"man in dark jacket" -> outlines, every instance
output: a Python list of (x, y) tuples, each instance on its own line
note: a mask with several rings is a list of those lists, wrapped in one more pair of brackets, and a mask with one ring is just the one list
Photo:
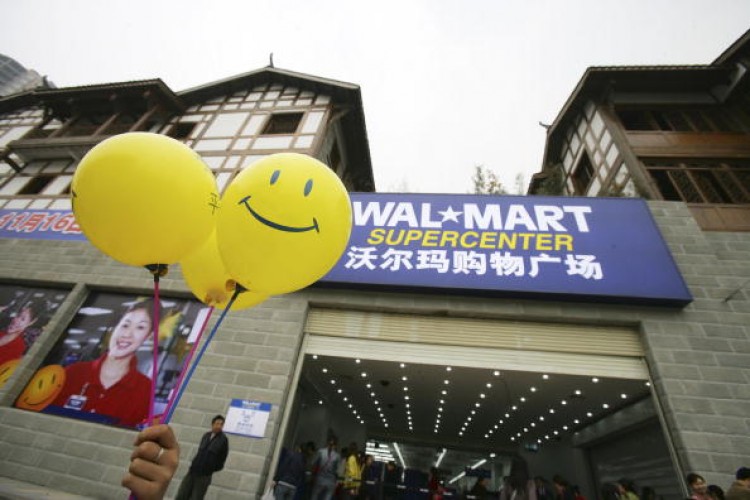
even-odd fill
[(228, 439), (222, 431), (225, 419), (222, 415), (217, 415), (212, 420), (212, 430), (204, 435), (201, 440), (198, 451), (192, 462), (188, 473), (183, 479), (175, 500), (202, 500), (211, 482), (212, 474), (223, 469), (228, 453)]
[(298, 489), (303, 486), (305, 478), (305, 463), (300, 444), (293, 450), (284, 450), (274, 480), (275, 484), (274, 491), (274, 498), (277, 500), (293, 500), (297, 495)]

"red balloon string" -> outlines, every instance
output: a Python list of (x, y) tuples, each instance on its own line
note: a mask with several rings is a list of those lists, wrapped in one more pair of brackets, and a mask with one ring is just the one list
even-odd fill
[(151, 397), (149, 403), (149, 410), (148, 419), (149, 425), (154, 425), (154, 408), (156, 395), (158, 372), (158, 366), (159, 330), (159, 325), (160, 321), (159, 312), (160, 307), (159, 288), (159, 273), (154, 273), (154, 309), (153, 313), (154, 319), (153, 336), (154, 334), (153, 345), (153, 354), (152, 375), (151, 379), (152, 385)]
[(171, 416), (171, 408), (175, 401), (175, 399), (178, 393), (193, 356), (198, 345), (207, 326), (214, 309), (212, 305), (205, 317), (199, 333), (192, 346), (184, 363), (178, 379), (174, 387), (163, 415), (167, 417), (160, 422), (166, 424), (168, 424)]

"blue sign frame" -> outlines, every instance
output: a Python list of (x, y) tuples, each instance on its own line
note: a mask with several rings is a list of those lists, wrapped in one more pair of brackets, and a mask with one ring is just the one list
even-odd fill
[(391, 289), (453, 290), (468, 293), (488, 293), (524, 297), (543, 296), (556, 299), (684, 305), (692, 301), (692, 297), (644, 200), (627, 198), (529, 197), (513, 196), (351, 193), (354, 227), (346, 251), (334, 268), (320, 281), (325, 285), (382, 286)]

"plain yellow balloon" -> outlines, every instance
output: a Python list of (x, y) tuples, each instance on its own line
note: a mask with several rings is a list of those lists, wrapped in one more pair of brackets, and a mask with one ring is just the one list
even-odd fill
[(77, 221), (86, 237), (100, 250), (116, 260), (129, 265), (170, 264), (178, 262), (201, 244), (213, 230), (219, 197), (216, 181), (211, 171), (197, 154), (184, 144), (164, 135), (136, 132), (118, 135), (102, 141), (86, 154), (76, 169), (71, 185), (73, 210)]
[(219, 252), (229, 274), (238, 282), (250, 290), (270, 294), (288, 293), (306, 287), (324, 276), (338, 261), (348, 242), (352, 225), (352, 212), (349, 196), (341, 180), (328, 166), (309, 156), (291, 153), (281, 153), (268, 156), (254, 163), (241, 172), (228, 186), (222, 198), (222, 205), (217, 218), (217, 241)]
[[(235, 282), (226, 270), (218, 252), (215, 231), (208, 238), (195, 252), (180, 262), (184, 279), (194, 295), (205, 304), (221, 309), (225, 309), (234, 292)], [(255, 292), (246, 291), (239, 294), (232, 305), (231, 310), (235, 311), (249, 308), (259, 304), (266, 299), (267, 295)]]

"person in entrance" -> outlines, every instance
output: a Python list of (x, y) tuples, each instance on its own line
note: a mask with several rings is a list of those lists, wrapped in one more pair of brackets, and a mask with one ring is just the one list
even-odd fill
[(183, 478), (175, 500), (202, 500), (211, 482), (212, 474), (223, 469), (229, 451), (228, 440), (223, 430), (225, 420), (222, 415), (216, 415), (212, 420), (212, 430), (204, 434), (201, 440), (198, 451), (192, 462), (188, 474)]
[(327, 447), (319, 449), (313, 463), (314, 485), (312, 491), (311, 500), (330, 500), (334, 493), (338, 480), (338, 471), (341, 458), (339, 454), (336, 450), (337, 443), (335, 438), (329, 438)]

